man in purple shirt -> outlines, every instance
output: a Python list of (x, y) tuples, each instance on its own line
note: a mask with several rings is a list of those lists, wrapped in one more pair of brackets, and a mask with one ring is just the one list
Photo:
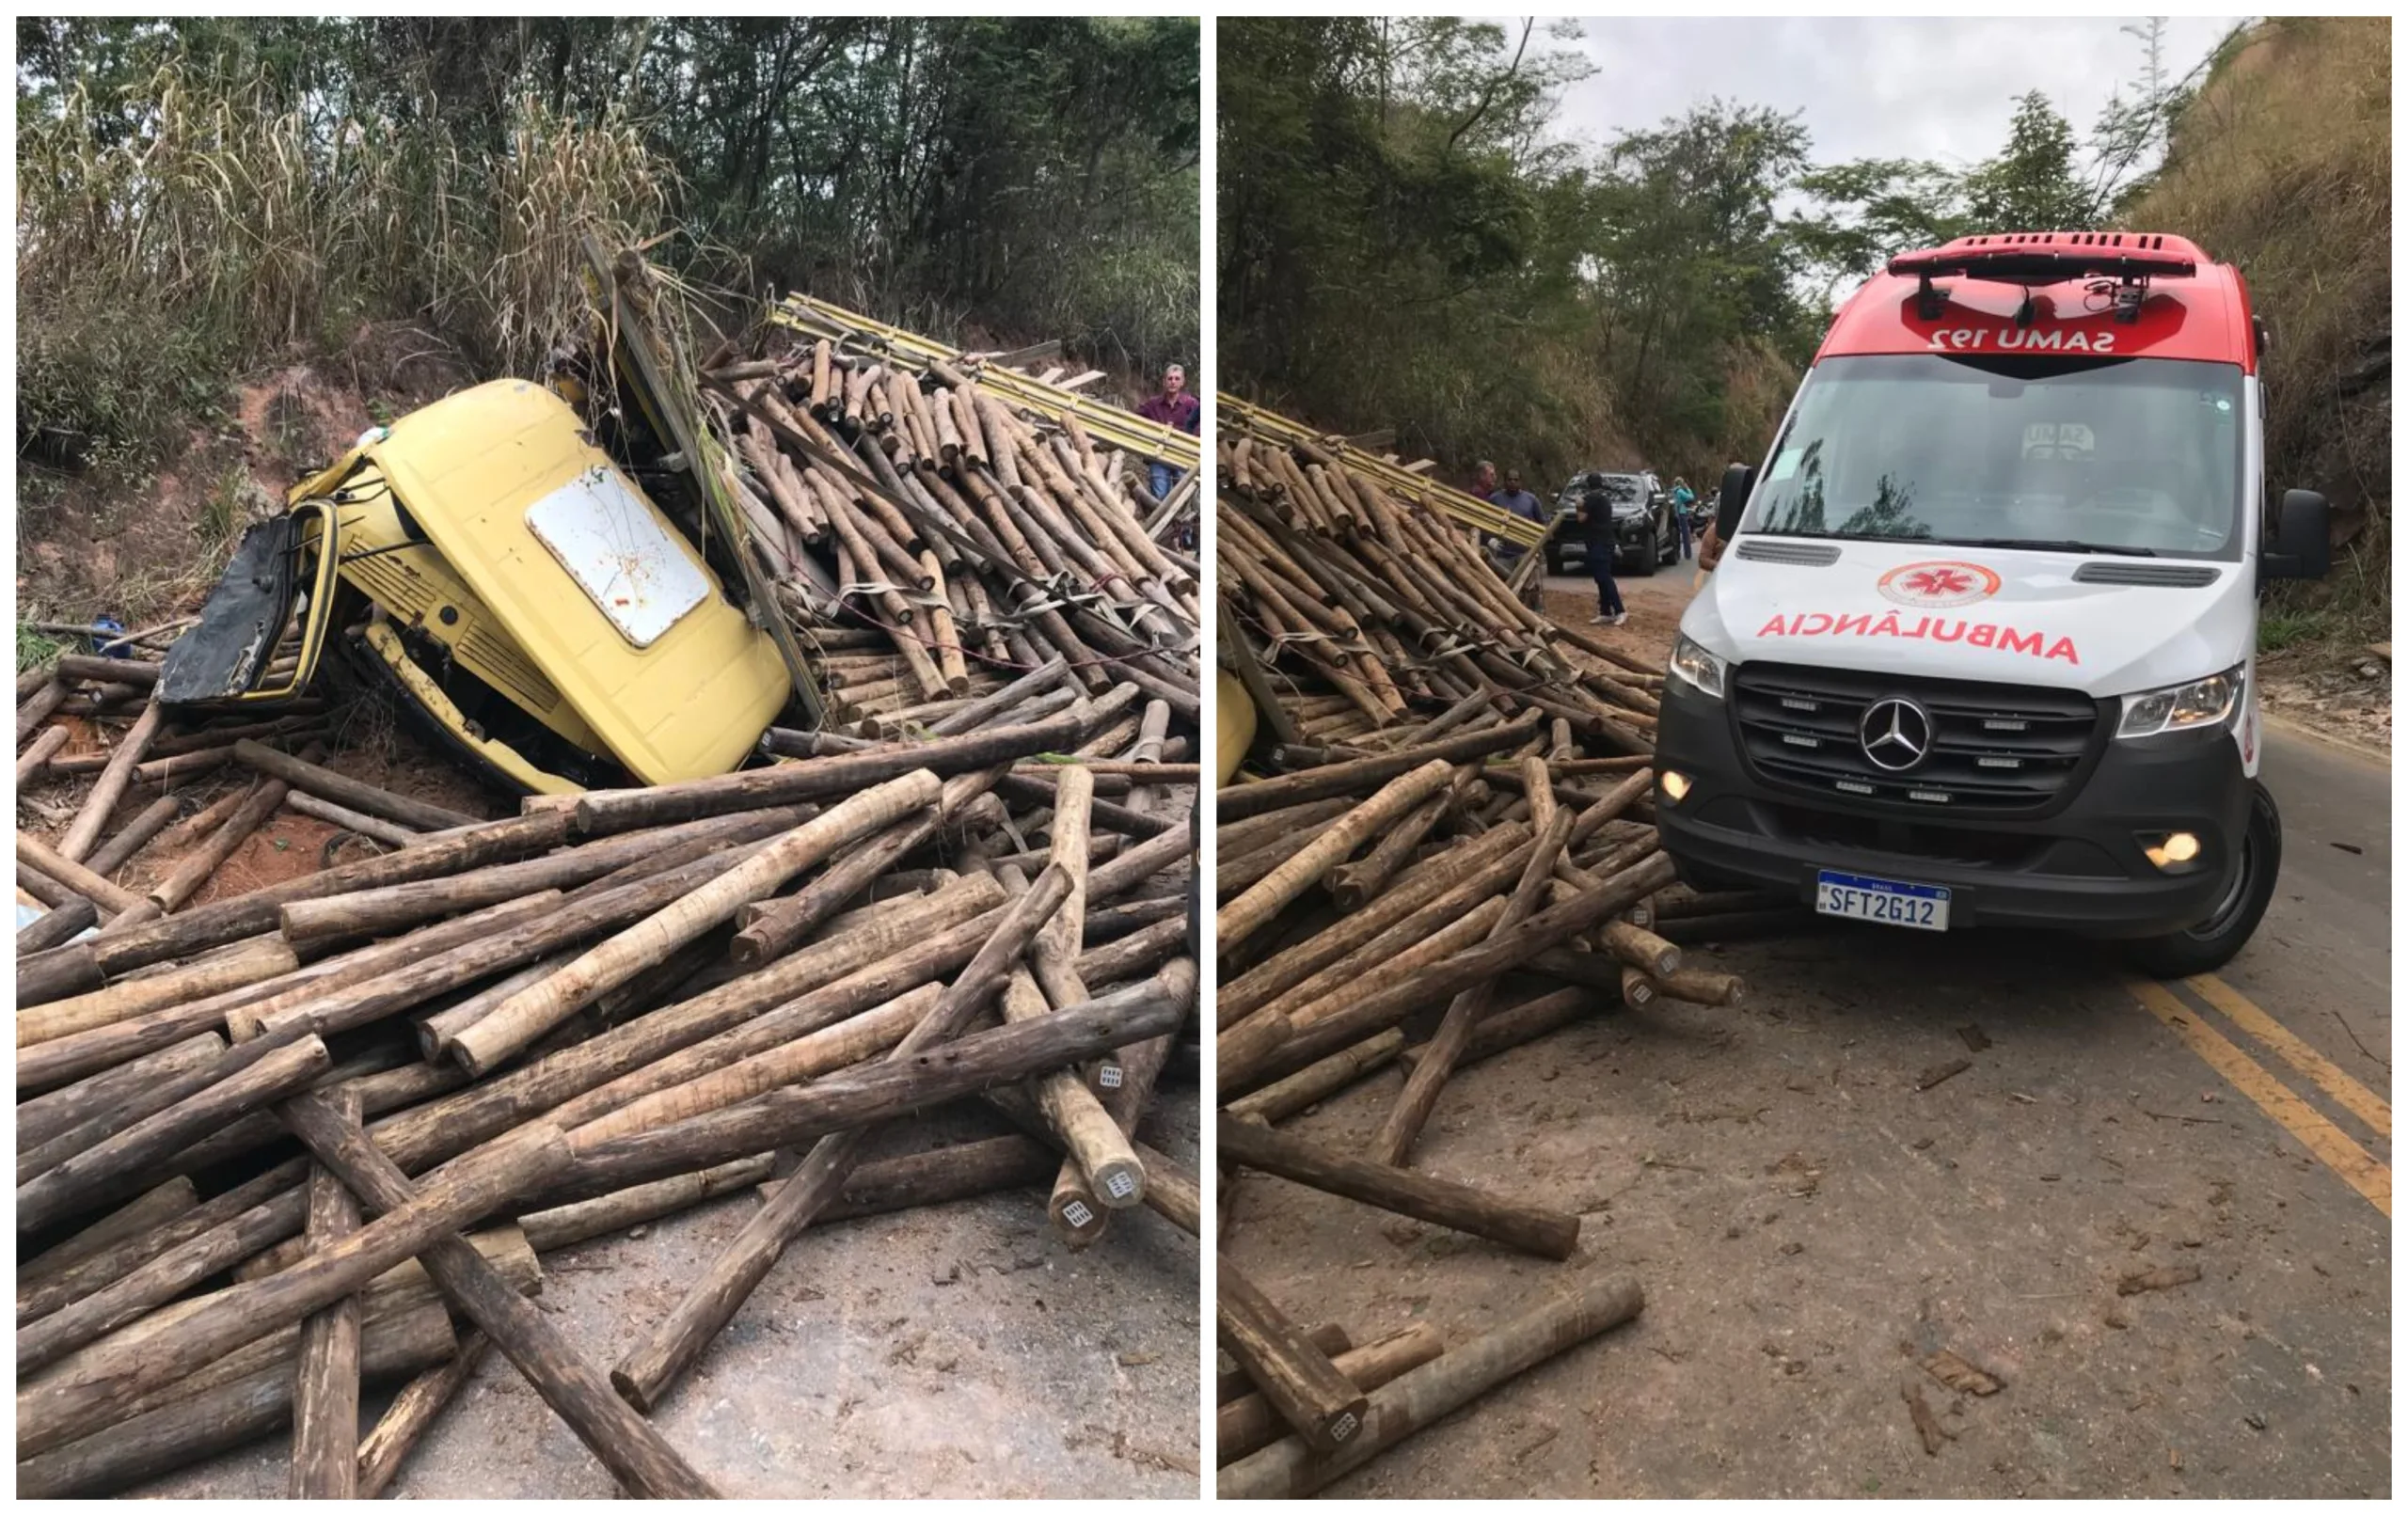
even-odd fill
[[(1185, 390), (1185, 374), (1181, 365), (1168, 365), (1164, 375), (1162, 391), (1142, 402), (1137, 408), (1139, 416), (1193, 435), (1200, 434), (1200, 404), (1196, 397)], [(1149, 483), (1156, 499), (1165, 498), (1175, 480), (1175, 471), (1164, 462), (1149, 461)]]

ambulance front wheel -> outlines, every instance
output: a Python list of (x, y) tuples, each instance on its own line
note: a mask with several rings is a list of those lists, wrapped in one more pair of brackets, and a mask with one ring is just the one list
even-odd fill
[(2272, 899), (2281, 863), (2282, 829), (2278, 809), (2263, 783), (2252, 782), (2250, 817), (2243, 839), (2240, 867), (2213, 910), (2201, 924), (2185, 930), (2126, 944), (2129, 956), (2137, 968), (2158, 979), (2172, 979), (2214, 971), (2237, 955), (2256, 931)]

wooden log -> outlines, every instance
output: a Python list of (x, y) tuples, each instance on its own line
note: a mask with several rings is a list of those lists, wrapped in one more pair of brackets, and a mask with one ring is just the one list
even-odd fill
[(328, 1067), (331, 1061), (322, 1041), (311, 1036), (277, 1050), (244, 1070), (62, 1161), (17, 1188), (16, 1212), (19, 1234), (42, 1226), (109, 1192), (110, 1184), (135, 1176), (234, 1117), (304, 1087)]
[(1360, 1429), (1369, 1399), (1224, 1254), (1219, 1256), (1216, 1271), (1216, 1327), (1221, 1341), (1258, 1386), (1270, 1408), (1308, 1445), (1328, 1452), (1343, 1447)]
[(1324, 1058), (1290, 1076), (1228, 1103), (1223, 1109), (1224, 1119), (1256, 1121), (1271, 1125), (1311, 1107), (1396, 1058), (1403, 1045), (1403, 1032), (1391, 1028)]
[[(356, 1295), (343, 1298), (303, 1319), (294, 1367), (293, 1427), (289, 1497), (347, 1499), (356, 1493), (361, 1320), (360, 1299)], [(339, 1177), (321, 1164), (313, 1165), (307, 1186), (306, 1240), (312, 1251), (321, 1250), (359, 1229), (360, 1209)], [(348, 1105), (348, 1113), (356, 1120), (356, 1097)]]
[(518, 1222), (536, 1252), (547, 1252), (651, 1222), (770, 1178), (774, 1155), (765, 1153), (560, 1207), (522, 1215)]
[[(1214, 1403), (1216, 1407), (1259, 1392), (1259, 1388), (1241, 1365), (1238, 1368), (1219, 1373), (1215, 1382)], [(1318, 1350), (1333, 1359), (1352, 1350), (1354, 1343), (1346, 1330), (1334, 1321), (1311, 1329), (1306, 1333), (1307, 1339)]]
[(1457, 780), (1445, 791), (1428, 797), (1385, 834), (1362, 859), (1333, 867), (1323, 883), (1340, 911), (1355, 911), (1378, 896), (1409, 861), (1461, 790), (1461, 769)]
[[(108, 1429), (18, 1463), (16, 1477), (20, 1499), (112, 1494), (209, 1456), (247, 1443), (284, 1425), (291, 1415), (293, 1376), (290, 1366), (276, 1365), (185, 1397), (178, 1397)], [(438, 1303), (429, 1303), (363, 1332), (361, 1365), (362, 1379), (379, 1381), (414, 1373), (452, 1357), (457, 1347), (448, 1316)]]
[[(661, 1324), (612, 1371), (612, 1382), (630, 1404), (647, 1412), (736, 1313), (784, 1251), (837, 1194), (856, 1160), (863, 1130), (852, 1129), (821, 1136), (785, 1188), (755, 1215)], [(1063, 905), (1072, 887), (1065, 871), (1050, 865), (1029, 891), (1006, 908), (985, 946), (888, 1055), (885, 1066), (907, 1066), (923, 1061), (932, 1049), (950, 1040), (1000, 994), (1013, 966), (1046, 922)], [(1018, 1024), (1029, 1028), (1051, 1019), (1039, 1018)]]
[(165, 1006), (172, 1006), (291, 973), (298, 968), (298, 958), (286, 944), (264, 936), (237, 945), (236, 951), (151, 975), (126, 979), (100, 990), (26, 1009), (16, 1019), (19, 1046), (40, 1043), (124, 1020)]
[(1679, 947), (1651, 931), (1626, 922), (1609, 922), (1595, 934), (1599, 946), (1623, 962), (1657, 978), (1665, 978), (1681, 972), (1682, 957)]
[(325, 822), (345, 830), (397, 846), (404, 846), (420, 839), (421, 831), (343, 806), (309, 792), (288, 788), (280, 803), (296, 813)]
[(796, 874), (825, 860), (831, 853), (937, 801), (943, 785), (934, 773), (919, 769), (866, 789), (775, 840), (750, 858), (589, 951), (544, 981), (518, 992), (452, 1037), (452, 1054), (473, 1074), (484, 1074), (608, 990), (733, 916), (738, 906), (770, 893)]
[(1353, 808), (1355, 802), (1344, 796), (1322, 800), (1306, 802), (1238, 822), (1217, 824), (1214, 829), (1217, 855), (1224, 861), (1253, 852), (1296, 831), (1339, 817)]
[(1495, 729), (1461, 734), (1431, 744), (1376, 757), (1327, 765), (1275, 779), (1224, 789), (1215, 796), (1216, 815), (1224, 824), (1307, 801), (1374, 790), (1395, 778), (1434, 762), (1450, 765), (1478, 759), (1520, 746), (1538, 729), (1539, 713), (1528, 712), (1520, 719)]
[(372, 1430), (359, 1443), (356, 1455), (355, 1498), (376, 1499), (383, 1494), (411, 1453), (482, 1364), (491, 1340), (473, 1329), (459, 1337), (456, 1350), (450, 1358), (418, 1373), (398, 1392)]
[(55, 676), (65, 681), (122, 685), (144, 688), (153, 687), (158, 681), (163, 665), (159, 662), (68, 653), (60, 655), (55, 667)]
[(43, 683), (31, 693), (21, 698), (17, 707), (17, 741), (21, 744), (55, 714), (70, 694), (70, 686), (62, 680), (53, 678)]
[[(449, 875), (559, 847), (568, 834), (569, 813), (538, 813), (491, 821), (447, 837), (433, 837), (399, 851), (301, 876), (157, 922), (55, 953), (74, 953), (108, 974), (119, 974), (167, 957), (179, 957), (275, 929), (277, 910), (289, 902)], [(26, 1003), (21, 986), (27, 965), (19, 965), (19, 1003)]]
[[(767, 1045), (815, 1030), (968, 961), (988, 929), (962, 926), (1002, 901), (1001, 885), (984, 876), (967, 878), (878, 923), (654, 1011), (378, 1126), (379, 1145), (407, 1168), (416, 1169), (543, 1113), (558, 1112), (560, 1121), (572, 1126), (726, 1060), (680, 1060), (681, 1050), (700, 1052), (718, 1037), (769, 1022)], [(956, 958), (934, 949), (958, 930), (967, 941)], [(727, 1051), (727, 1060), (758, 1050), (748, 1037)], [(700, 1162), (662, 1171), (670, 1174), (707, 1165)]]
[(603, 882), (632, 864), (676, 866), (719, 847), (754, 841), (801, 825), (817, 814), (816, 806), (773, 808), (679, 826), (634, 832), (515, 862), (497, 864), (454, 875), (292, 902), (278, 908), (277, 929), (291, 942), (306, 945), (387, 933), (434, 918), (499, 903), (549, 889), (570, 889)]
[[(1405, 1161), (1474, 1028), (1488, 1011), (1497, 983), (1493, 977), (1466, 987), (1454, 998), (1370, 1145), (1370, 1153), (1377, 1161), (1400, 1166)], [(1573, 813), (1547, 808), (1545, 826), (1490, 938), (1510, 933), (1541, 906), (1575, 822)], [(1544, 761), (1539, 766), (1539, 789), (1545, 789)]]
[(31, 746), (19, 755), (16, 767), (16, 783), (20, 794), (40, 778), (55, 757), (68, 745), (73, 734), (68, 726), (58, 725), (44, 729)]
[(19, 829), (15, 836), (17, 861), (56, 881), (76, 896), (88, 899), (108, 912), (114, 920), (143, 906), (143, 896), (119, 887)]
[(1217, 1145), (1221, 1161), (1252, 1167), (1328, 1192), (1498, 1242), (1541, 1256), (1560, 1260), (1570, 1256), (1577, 1245), (1580, 1219), (1569, 1213), (1501, 1200), (1481, 1190), (1366, 1161), (1328, 1153), (1297, 1139), (1251, 1123), (1228, 1121), (1218, 1128)]
[[(146, 1264), (293, 1190), (304, 1178), (305, 1167), (297, 1161), (280, 1165), (204, 1201), (168, 1222), (116, 1241), (98, 1254), (55, 1270), (21, 1271), (17, 1287), (17, 1319), (22, 1330), (127, 1277)], [(163, 1300), (221, 1264), (210, 1262), (185, 1279), (163, 1285)], [(145, 1300), (131, 1308), (135, 1315), (150, 1302)], [(110, 1327), (104, 1324), (92, 1332), (94, 1337)], [(296, 1208), (291, 1214), (296, 1226), (301, 1213)]]
[(1224, 953), (1269, 922), (1279, 910), (1312, 888), (1325, 873), (1368, 840), (1449, 783), (1453, 772), (1447, 763), (1432, 762), (1410, 770), (1386, 782), (1374, 796), (1354, 809), (1311, 845), (1216, 912), (1216, 936)]
[(974, 1033), (926, 1057), (893, 1058), (832, 1074), (800, 1089), (777, 1090), (732, 1110), (703, 1114), (653, 1131), (595, 1144), (544, 1196), (547, 1203), (562, 1203), (872, 1123), (1086, 1058), (1173, 1031), (1194, 996), (1194, 965), (1176, 959), (1153, 978), (1030, 1021)]
[(180, 814), (180, 803), (172, 797), (162, 797), (139, 813), (124, 827), (103, 842), (85, 862), (93, 873), (106, 876), (126, 864)]
[(97, 925), (99, 919), (98, 907), (89, 898), (76, 897), (64, 906), (48, 910), (17, 933), (16, 954), (20, 957), (65, 943), (79, 934)]
[(1288, 1438), (1222, 1469), (1215, 1482), (1219, 1499), (1306, 1497), (1501, 1384), (1566, 1350), (1636, 1318), (1643, 1308), (1644, 1295), (1635, 1279), (1616, 1274), (1544, 1303), (1502, 1327), (1453, 1347), (1379, 1389), (1370, 1398), (1363, 1429), (1347, 1447), (1335, 1455), (1322, 1453), (1301, 1438)]
[[(1515, 824), (1497, 828), (1433, 856), (1402, 875), (1375, 901), (1345, 916), (1326, 929), (1270, 957), (1230, 982), (1217, 987), (1216, 1004), (1221, 1025), (1228, 1025), (1293, 991), (1306, 999), (1318, 998), (1306, 988), (1322, 973), (1344, 962), (1444, 899), (1450, 916), (1518, 874), (1519, 863), (1511, 857), (1533, 836), (1525, 827)], [(1498, 884), (1482, 887), (1476, 882), (1486, 870), (1496, 870)], [(1427, 934), (1409, 927), (1406, 939)]]
[(1671, 876), (1671, 862), (1661, 854), (1618, 876), (1622, 886), (1544, 909), (1509, 934), (1454, 955), (1410, 978), (1354, 1000), (1279, 1046), (1275, 1055), (1258, 1063), (1250, 1073), (1277, 1076), (1400, 1020), (1418, 1006), (1445, 1000), (1460, 990), (1507, 971), (1561, 941), (1594, 928), (1625, 907), (1629, 899), (1658, 887)]
[(77, 862), (87, 857), (99, 843), (106, 824), (132, 783), (135, 768), (165, 721), (164, 711), (154, 701), (147, 703), (131, 731), (121, 739), (73, 820), (57, 844), (58, 856)]
[[(1425, 1321), (1418, 1323), (1332, 1357), (1331, 1364), (1347, 1382), (1364, 1391), (1372, 1391), (1441, 1354), (1445, 1344), (1434, 1328)], [(1217, 1462), (1225, 1465), (1278, 1441), (1289, 1430), (1268, 1398), (1258, 1391), (1220, 1404), (1216, 1413), (1215, 1454)]]
[(1649, 987), (1662, 997), (1707, 1006), (1737, 1007), (1745, 997), (1745, 982), (1739, 975), (1703, 970), (1686, 970), (1671, 974), (1645, 975)]
[[(1579, 1019), (1597, 999), (1589, 988), (1576, 986), (1563, 987), (1492, 1013), (1478, 1025), (1457, 1066), (1461, 1067), (1542, 1036)], [(1422, 1055), (1419, 1045), (1404, 1048), (1397, 1056), (1409, 1066)]]
[[(717, 1492), (653, 1426), (618, 1400), (600, 1373), (580, 1359), (563, 1331), (515, 1288), (466, 1240), (446, 1231), (430, 1236), (415, 1253), (446, 1294), (489, 1336), (532, 1387), (629, 1492), (647, 1498), (716, 1498)], [(359, 1235), (421, 1210), (439, 1189), (439, 1177), (417, 1186), (377, 1148), (358, 1124), (321, 1096), (290, 1101), (284, 1110), (296, 1136), (381, 1218)], [(244, 1288), (261, 1289), (310, 1267), (306, 1263)], [(483, 1149), (484, 1166), (496, 1165), (510, 1141)], [(558, 1129), (537, 1128), (539, 1138), (558, 1142)], [(526, 1193), (531, 1185), (523, 1183), (511, 1193)]]
[(21, 1461), (106, 1427), (141, 1397), (344, 1295), (382, 1271), (556, 1175), (571, 1157), (564, 1139), (555, 1128), (538, 1127), (483, 1150), (475, 1162), (453, 1166), (428, 1182), (417, 1197), (285, 1271), (226, 1291), (212, 1306), (123, 1349), (97, 1349), (87, 1356), (88, 1377), (72, 1385), (44, 1386), (20, 1392), (16, 1432)]
[(245, 738), (235, 744), (235, 759), (261, 773), (349, 809), (421, 831), (473, 826), (481, 819), (369, 784)]
[[(293, 1323), (259, 1338), (133, 1406), (128, 1413), (136, 1414), (170, 1398), (207, 1385), (224, 1382), (261, 1367), (279, 1366), (291, 1373), (298, 1363), (306, 1323)], [(421, 1264), (407, 1259), (373, 1278), (356, 1292), (364, 1327), (430, 1303), (440, 1307), (439, 1290)], [(542, 1266), (516, 1227), (505, 1224), (478, 1231), (471, 1239), (478, 1250), (523, 1294), (540, 1290), (543, 1281)], [(137, 1343), (196, 1313), (213, 1308), (227, 1289), (217, 1289), (183, 1298), (148, 1314), (110, 1336), (101, 1347), (108, 1349)], [(48, 1384), (74, 1380), (82, 1375), (86, 1360), (78, 1357), (40, 1376), (34, 1382)], [(277, 1248), (285, 1268), (307, 1257), (310, 1250), (305, 1238), (297, 1236)]]
[(959, 736), (635, 790), (593, 791), (578, 798), (575, 810), (578, 830), (590, 835), (766, 806), (847, 795), (923, 768), (942, 776), (984, 768), (1076, 744), (1086, 725), (1081, 717), (1066, 716), (1024, 726), (987, 729)]
[(1496, 884), (1485, 877), (1474, 881), (1481, 903), (1437, 924), (1442, 915), (1434, 907), (1397, 928), (1398, 946), (1384, 957), (1364, 950), (1365, 962), (1347, 975), (1332, 970), (1327, 977), (1343, 981), (1307, 1003), (1303, 996), (1319, 982), (1302, 987), (1294, 996), (1255, 1013), (1216, 1038), (1219, 1088), (1224, 1097), (1244, 1091), (1271, 1077), (1301, 1067), (1312, 1058), (1281, 1058), (1288, 1047), (1305, 1038), (1314, 1041), (1317, 1054), (1345, 1044), (1326, 1034), (1326, 1024), (1344, 1018), (1354, 1006), (1420, 982), (1450, 956), (1481, 943), (1507, 909), (1506, 900), (1489, 893)]
[(18, 1266), (19, 1289), (56, 1277), (72, 1266), (108, 1250), (115, 1243), (172, 1223), (198, 1207), (198, 1193), (189, 1177), (180, 1176), (148, 1191), (72, 1236)]
[(288, 789), (280, 780), (263, 779), (250, 788), (224, 824), (147, 892), (149, 900), (162, 911), (172, 912), (188, 901), (246, 840), (276, 812)]
[(547, 892), (508, 903), (306, 967), (283, 979), (266, 981), (21, 1050), (16, 1071), (20, 1092), (45, 1089), (109, 1068), (226, 1023), (229, 1018), (252, 1008), (273, 1009), (365, 983), (391, 971), (395, 965), (431, 958), (552, 912), (558, 896)]

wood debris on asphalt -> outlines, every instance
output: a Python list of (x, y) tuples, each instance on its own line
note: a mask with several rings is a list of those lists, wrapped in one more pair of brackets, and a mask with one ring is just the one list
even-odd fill
[[(1727, 1008), (1746, 993), (1739, 977), (1698, 967), (1666, 926), (1671, 919), (1710, 922), (1782, 904), (1682, 890), (1656, 841), (1648, 766), (1661, 672), (1589, 629), (1566, 627), (1524, 606), (1491, 569), (1463, 526), (1487, 508), (1348, 443), (1224, 401), (1218, 446), (1221, 656), (1249, 691), (1261, 731), (1256, 766), (1217, 791), (1217, 1079), (1225, 1281), (1239, 1176), (1250, 1170), (1553, 1262), (1574, 1255), (1581, 1219), (1492, 1185), (1416, 1173), (1413, 1157), (1457, 1069), (1605, 1011), (1673, 1000)], [(1541, 1283), (1552, 1303), (1484, 1337), (1449, 1334), (1443, 1353), (1381, 1385), (1280, 1323), (1277, 1292), (1223, 1290), (1223, 1339), (1288, 1435), (1264, 1446), (1258, 1410), (1224, 1418), (1219, 1491), (1225, 1496), (1308, 1494), (1436, 1417), (1640, 1311), (1640, 1287), (1621, 1275), (1585, 1287)], [(1275, 1129), (1305, 1109), (1375, 1088), (1388, 1107), (1363, 1140), (1341, 1150)], [(1404, 1071), (1401, 1089), (1372, 1078), (1392, 1066)]]

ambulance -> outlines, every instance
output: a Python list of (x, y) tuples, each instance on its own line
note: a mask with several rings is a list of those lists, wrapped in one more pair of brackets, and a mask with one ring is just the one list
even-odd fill
[(2047, 927), (2121, 940), (2137, 968), (2163, 978), (2210, 971), (2241, 951), (2268, 908), (2281, 861), (2281, 818), (2259, 775), (2261, 726), (2254, 670), (2258, 598), (2270, 580), (2323, 576), (2329, 564), (2327, 501), (2305, 489), (2265, 499), (2261, 366), (2267, 340), (2240, 274), (2177, 235), (2083, 232), (1980, 235), (1893, 259), (1839, 311), (1761, 466), (1732, 466), (1718, 502), (1722, 558), (1683, 616), (1660, 706), (1655, 805), (1664, 847), (1692, 887), (1790, 892), (1823, 915), (1938, 933), (1987, 926)]

